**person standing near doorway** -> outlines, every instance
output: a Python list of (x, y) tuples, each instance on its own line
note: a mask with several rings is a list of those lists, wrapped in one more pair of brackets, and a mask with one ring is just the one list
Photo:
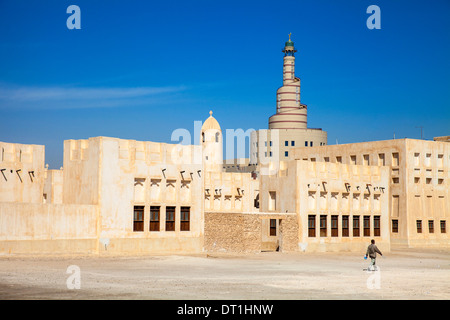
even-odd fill
[(382, 254), (375, 244), (375, 240), (372, 239), (370, 244), (367, 249), (365, 257), (367, 258), (369, 256), (371, 260), (368, 270), (372, 270), (372, 266), (376, 272), (377, 269), (376, 264), (376, 255), (377, 253), (381, 255), (382, 257)]

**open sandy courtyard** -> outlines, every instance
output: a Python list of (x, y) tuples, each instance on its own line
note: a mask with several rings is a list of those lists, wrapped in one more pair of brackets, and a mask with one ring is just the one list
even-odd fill
[[(0, 300), (15, 299), (167, 299), (214, 300), (285, 299), (450, 299), (450, 251), (408, 249), (394, 251), (378, 258), (379, 272), (362, 271), (368, 264), (361, 254), (350, 253), (290, 254), (274, 252), (249, 255), (232, 255), (224, 254), (185, 256), (181, 255), (137, 256), (106, 257), (102, 256), (53, 257), (33, 256), (0, 256)], [(80, 289), (68, 289), (77, 282), (72, 280), (75, 273), (67, 273), (67, 268), (73, 264), (79, 268)]]

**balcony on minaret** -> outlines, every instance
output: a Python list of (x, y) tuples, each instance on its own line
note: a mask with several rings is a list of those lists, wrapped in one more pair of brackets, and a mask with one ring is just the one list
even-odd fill
[(289, 35), (289, 39), (285, 44), (285, 46), (283, 50), (281, 51), (285, 53), (285, 56), (294, 56), (294, 53), (298, 51), (295, 49), (293, 41), (291, 41), (291, 32)]

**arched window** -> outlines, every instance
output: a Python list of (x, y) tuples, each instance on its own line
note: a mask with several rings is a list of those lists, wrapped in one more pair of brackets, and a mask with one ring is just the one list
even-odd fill
[(205, 135), (203, 131), (202, 134), (202, 142), (205, 142)]
[(218, 131), (215, 135), (215, 141), (218, 142), (219, 142), (219, 135)]

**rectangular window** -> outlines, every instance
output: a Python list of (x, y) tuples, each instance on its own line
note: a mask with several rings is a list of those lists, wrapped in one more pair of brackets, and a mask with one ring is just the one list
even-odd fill
[(364, 231), (364, 236), (370, 236), (370, 216), (364, 216), (364, 227), (363, 225)]
[(180, 212), (180, 231), (190, 231), (190, 207), (181, 207)]
[(338, 217), (337, 215), (333, 215), (332, 217), (331, 215), (331, 236), (334, 237), (338, 237)]
[(285, 141), (285, 146), (289, 146), (289, 142), (287, 141)]
[(165, 231), (175, 231), (175, 207), (173, 206), (169, 206), (167, 207), (166, 208), (166, 216)]
[(308, 141), (305, 141), (305, 147), (309, 146), (308, 145)]
[(316, 237), (315, 226), (315, 220), (316, 216), (314, 215), (309, 215), (308, 218), (308, 237)]
[(392, 198), (392, 216), (395, 217), (399, 217), (399, 206), (400, 202), (399, 199), (399, 195), (393, 195)]
[(349, 235), (349, 217), (348, 215), (346, 216), (342, 216), (342, 237), (348, 237)]
[(374, 236), (380, 236), (380, 216), (374, 216)]
[(443, 167), (443, 163), (444, 155), (442, 154), (438, 154), (438, 161), (437, 166), (439, 167)]
[(327, 216), (325, 215), (321, 215), (320, 218), (320, 237), (326, 237), (327, 235)]
[(420, 153), (414, 153), (414, 166), (417, 167), (420, 165)]
[(392, 153), (392, 166), (399, 166), (399, 153)]
[(160, 231), (160, 206), (151, 206), (150, 209), (150, 231)]
[(363, 155), (363, 165), (367, 165), (366, 166), (370, 165), (369, 159), (369, 155)]
[(269, 191), (269, 203), (268, 210), (271, 211), (275, 211), (276, 209), (276, 192), (274, 191)]
[(422, 220), (418, 220), (416, 221), (417, 233), (422, 233)]
[(288, 157), (288, 151), (285, 151), (285, 157)]
[(385, 166), (385, 157), (384, 153), (380, 153), (379, 155), (378, 153), (378, 165), (381, 166)]
[(310, 147), (314, 146), (313, 145), (313, 141), (310, 141)]
[(270, 236), (276, 236), (276, 219), (270, 219)]
[(356, 155), (351, 155), (350, 158), (350, 164), (355, 165), (356, 165)]
[(133, 231), (144, 231), (144, 206), (134, 206), (134, 210), (133, 227)]
[(291, 146), (295, 146), (295, 141), (291, 141)]
[(336, 162), (338, 163), (342, 163), (342, 157), (341, 156), (337, 156), (336, 158)]
[(359, 237), (360, 235), (360, 217), (358, 216), (353, 216), (353, 236), (355, 237)]
[(392, 220), (392, 233), (398, 233), (398, 220)]
[(431, 153), (427, 153), (425, 159), (425, 166), (431, 166)]
[(429, 233), (434, 233), (434, 220), (429, 220), (428, 223), (429, 229)]
[(445, 220), (441, 220), (440, 223), (440, 227), (441, 233), (446, 233), (446, 222)]

